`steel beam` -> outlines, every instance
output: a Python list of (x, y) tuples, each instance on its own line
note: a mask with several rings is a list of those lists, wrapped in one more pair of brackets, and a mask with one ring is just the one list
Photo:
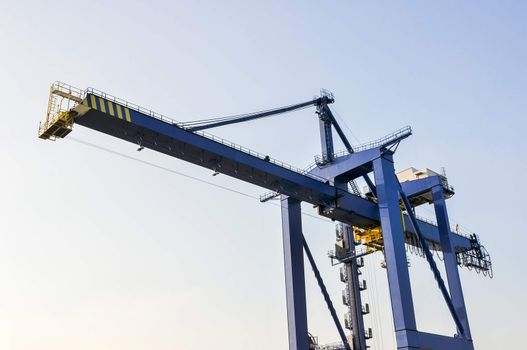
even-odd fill
[(460, 333), (463, 334), (464, 330), (456, 311), (454, 307), (444, 281), (439, 270), (431, 252), (429, 248), (429, 245), (426, 239), (420, 230), (413, 210), (408, 199), (401, 188), (399, 194), (413, 226), (417, 232), (417, 235), (421, 245), (422, 250), (436, 281), (453, 319)]
[(323, 281), (322, 277), (310, 250), (304, 236), (303, 238), (304, 250), (309, 261), (322, 294), (324, 298), (340, 337), (343, 343), (345, 350), (351, 350), (343, 328), (338, 318), (337, 314), (326, 287)]
[(289, 344), (289, 350), (307, 350), (309, 347), (306, 300), (303, 252), (303, 239), (301, 217), (301, 202), (296, 199), (281, 195), (281, 202), (282, 224), (285, 275)]
[(468, 340), (472, 340), (465, 303), (458, 268), (455, 248), (452, 243), (451, 238), (450, 227), (444, 191), (441, 185), (437, 185), (432, 188), (432, 192), (434, 203), (434, 207), (440, 235), (440, 240), (444, 261), (451, 301), (461, 323), (463, 328), (463, 333), (458, 328), (458, 335)]
[[(137, 111), (130, 109), (130, 121), (118, 118), (107, 113), (110, 102), (101, 97), (97, 97), (97, 104), (79, 104), (76, 108), (79, 114), (75, 119), (75, 123), (136, 144), (141, 138), (141, 145), (160, 152), (221, 173), (319, 206), (321, 215), (346, 223), (367, 227), (379, 225), (379, 212), (375, 203), (349, 193), (309, 176), (300, 173), (223, 143), (221, 139), (211, 139)], [(439, 242), (439, 235), (436, 227), (420, 221), (420, 225), (427, 226), (421, 230), (428, 239)], [(470, 247), (470, 240), (460, 236), (454, 240), (454, 246)], [(358, 152), (364, 159), (372, 160), (373, 153)], [(101, 110), (104, 104), (106, 113)]]
[(377, 190), (379, 211), (383, 235), (389, 287), (395, 331), (400, 332), (402, 339), (397, 338), (397, 343), (398, 349), (412, 349), (407, 344), (404, 331), (411, 330), (416, 331), (416, 323), (411, 289), (410, 278), (408, 269), (401, 215), (399, 204), (399, 186), (394, 170), (393, 159), (391, 155), (386, 154), (374, 161), (374, 173)]
[(317, 176), (329, 179), (339, 177), (345, 181), (349, 181), (367, 174), (373, 170), (372, 161), (381, 156), (381, 152), (379, 148), (374, 148), (363, 151), (353, 153), (335, 158), (331, 164), (326, 165), (313, 168), (309, 173)]
[[(354, 151), (349, 141), (338, 123), (332, 113), (328, 105), (324, 106), (326, 111), (325, 112), (326, 116), (329, 118), (341, 140), (344, 144), (347, 150), (350, 154), (355, 152)], [(373, 195), (376, 196), (376, 190), (375, 186), (367, 174), (366, 173), (363, 177)]]
[(445, 336), (431, 333), (414, 331), (401, 331), (396, 333), (396, 340), (405, 338), (405, 341), (401, 343), (403, 345), (402, 349), (415, 349), (438, 350), (473, 350), (474, 348), (472, 342), (462, 338)]
[(408, 181), (401, 182), (401, 186), (403, 191), (409, 199), (413, 197), (417, 196), (430, 191), (434, 186), (441, 185), (441, 181), (439, 176), (430, 176), (425, 178)]

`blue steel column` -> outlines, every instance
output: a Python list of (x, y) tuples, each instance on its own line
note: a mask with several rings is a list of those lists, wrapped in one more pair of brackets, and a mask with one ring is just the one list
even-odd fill
[(304, 236), (303, 242), (306, 255), (310, 263), (316, 279), (319, 285), (321, 292), (322, 293), (334, 322), (338, 332), (344, 345), (345, 350), (351, 350), (343, 328), (342, 327), (338, 318), (337, 314), (326, 287), (324, 283), (309, 247)]
[(296, 199), (282, 195), (281, 200), (282, 223), (286, 292), (289, 342), (289, 350), (305, 350), (309, 349), (305, 284), (303, 249), (303, 239), (301, 217), (301, 202)]
[(405, 241), (399, 202), (399, 186), (395, 174), (392, 155), (384, 155), (373, 161), (374, 169), (375, 183), (377, 190), (378, 204), (383, 237), (391, 302), (398, 349), (418, 349), (410, 343), (406, 331), (416, 331), (416, 324), (405, 246)]
[(455, 249), (451, 241), (451, 233), (443, 187), (438, 185), (432, 188), (434, 206), (440, 238), (441, 247), (444, 258), (444, 263), (447, 277), (451, 300), (464, 330), (464, 338), (471, 340), (471, 336), (466, 308), (458, 269)]

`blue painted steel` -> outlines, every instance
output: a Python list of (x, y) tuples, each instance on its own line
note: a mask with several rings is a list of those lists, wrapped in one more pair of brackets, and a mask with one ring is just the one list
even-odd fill
[[(91, 110), (87, 114), (76, 119), (76, 123), (92, 128), (135, 143), (141, 137), (146, 147), (155, 149), (181, 158), (185, 153), (196, 153), (192, 162), (207, 167), (214, 168), (226, 160), (234, 161), (250, 168), (263, 172), (263, 174), (258, 174), (261, 178), (245, 179), (243, 174), (233, 174), (233, 176), (268, 188), (280, 190), (298, 196), (300, 190), (304, 189), (311, 193), (312, 201), (318, 201), (322, 204), (333, 204), (336, 192), (335, 188), (321, 181), (288, 169), (263, 159), (228, 146), (197, 134), (167, 123), (134, 110), (130, 110), (131, 123), (112, 117), (99, 111)], [(217, 162), (204, 164), (199, 158), (209, 154), (217, 158)], [(273, 186), (270, 181), (266, 184), (265, 177), (277, 177), (276, 181), (284, 181)], [(224, 174), (226, 169), (217, 169)], [(169, 148), (172, 144), (173, 152), (169, 152)], [(344, 197), (352, 194), (342, 193)]]
[[(387, 266), (391, 301), (398, 349), (448, 349), (473, 350), (472, 341), (461, 338), (440, 336), (417, 331), (414, 309), (405, 251), (402, 236), (402, 221), (400, 216), (399, 201), (400, 196), (409, 214), (410, 221), (415, 227), (416, 233), (420, 238), (423, 249), (432, 269), (458, 328), (459, 333), (463, 337), (464, 331), (447, 291), (431, 255), (427, 242), (420, 230), (412, 208), (395, 175), (392, 156), (386, 155), (374, 161), (374, 172), (378, 193), (379, 207), (385, 247), (385, 255)], [(438, 197), (439, 209), (444, 211), (438, 217), (438, 221), (442, 219), (441, 229), (444, 235), (450, 238), (451, 234), (444, 205), (444, 197)], [(446, 244), (450, 244), (450, 252), (454, 252), (451, 243), (442, 237)], [(450, 269), (455, 268), (457, 273), (457, 266), (449, 265)], [(455, 252), (453, 255), (455, 264)]]
[(459, 331), (461, 336), (464, 336), (464, 330), (458, 315), (453, 305), (448, 292), (445, 284), (434, 260), (427, 241), (421, 232), (414, 213), (412, 208), (408, 199), (402, 190), (402, 189), (399, 183), (398, 186), (400, 189), (399, 193), (409, 216), (411, 220), (412, 225), (416, 231), (418, 237), (423, 251), (440, 289), (440, 290)]
[(458, 334), (462, 335), (466, 339), (471, 340), (471, 334), (468, 319), (457, 263), (456, 252), (451, 240), (452, 235), (450, 231), (450, 227), (446, 205), (444, 190), (442, 186), (439, 184), (432, 188), (434, 207), (441, 239), (441, 244), (444, 260), (445, 269), (447, 277), (451, 301), (463, 328), (464, 332), (458, 329)]
[(340, 337), (343, 343), (346, 350), (351, 350), (349, 345), (343, 328), (338, 318), (337, 314), (325, 285), (319, 271), (315, 261), (310, 250), (304, 236), (303, 241), (304, 248), (306, 255), (314, 273), (315, 277), (320, 288), (327, 305)]
[[(340, 126), (333, 115), (332, 111), (328, 106), (324, 106), (324, 113), (331, 122), (340, 138), (347, 150), (350, 154), (354, 153), (353, 147), (342, 130)], [(367, 174), (363, 174), (362, 176), (371, 192), (376, 196), (376, 188), (375, 186)]]
[(296, 199), (281, 195), (281, 202), (282, 224), (285, 274), (288, 323), (289, 345), (289, 350), (307, 350), (309, 346), (306, 303), (305, 283), (303, 253), (303, 238), (301, 218), (301, 202)]
[[(353, 195), (336, 186), (332, 186), (313, 176), (303, 174), (208, 138), (134, 110), (129, 110), (129, 118), (118, 118), (107, 114), (112, 105), (100, 97), (96, 97), (92, 102), (88, 93), (88, 106), (94, 108), (79, 115), (74, 122), (131, 142), (139, 142), (146, 147), (156, 150), (284, 194), (281, 199), (290, 350), (307, 350), (309, 345), (308, 336), (303, 256), (303, 244), (300, 201), (305, 201), (319, 206), (319, 214), (348, 224), (369, 227), (382, 224), (389, 285), (398, 349), (442, 349), (473, 350), (455, 255), (456, 249), (460, 247), (470, 248), (470, 240), (454, 234), (450, 231), (443, 189), (435, 178), (399, 185), (394, 170), (392, 152), (376, 149), (340, 157), (331, 165), (313, 170), (311, 175), (323, 175), (324, 179), (340, 182), (362, 176), (373, 170), (378, 199), (378, 204)], [(407, 232), (417, 235), (458, 328), (459, 337), (446, 337), (417, 331), (405, 249), (405, 241), (399, 204), (399, 194), (410, 214), (404, 218)], [(413, 214), (405, 188), (411, 196), (431, 189), (439, 227), (418, 221)], [(427, 246), (427, 240), (440, 243), (444, 254), (450, 293), (448, 293)]]
[[(332, 219), (351, 224), (365, 226), (377, 226), (379, 222), (379, 211), (376, 204), (363, 198), (354, 195), (309, 176), (307, 176), (218, 142), (196, 133), (191, 132), (137, 111), (130, 109), (131, 123), (94, 109), (90, 109), (87, 113), (76, 118), (76, 123), (137, 144), (140, 140), (143, 146), (187, 161), (257, 185), (275, 191), (282, 193), (319, 206), (320, 214)], [(436, 228), (424, 222), (420, 222), (428, 239), (439, 242), (439, 234)], [(455, 244), (470, 247), (470, 240), (465, 238), (456, 239)], [(364, 152), (357, 152), (356, 156), (361, 157)], [(88, 102), (93, 95), (88, 94)], [(98, 102), (100, 97), (95, 97)]]
[[(442, 185), (441, 180), (438, 176), (435, 176), (417, 180), (401, 183), (404, 192), (408, 197), (422, 194), (431, 191), (440, 235), (440, 239), (441, 249), (444, 257), (444, 261), (450, 295), (450, 299), (454, 310), (455, 310), (464, 331), (463, 337), (470, 340), (471, 338), (469, 324), (464, 301), (461, 283), (457, 264), (456, 251), (453, 241), (459, 236), (451, 232), (446, 205), (445, 191)], [(462, 332), (458, 328), (458, 332), (461, 336)]]
[(410, 181), (402, 182), (401, 185), (403, 191), (406, 195), (409, 198), (423, 194), (427, 192), (431, 191), (434, 186), (441, 185), (441, 181), (439, 176), (431, 176), (423, 178)]
[[(344, 183), (368, 173), (373, 170), (373, 161), (382, 156), (383, 153), (380, 148), (375, 148), (335, 158), (333, 162), (327, 165), (313, 168), (310, 173), (316, 176), (329, 179), (338, 178), (340, 182)], [(430, 191), (433, 186), (440, 183), (438, 176), (418, 180), (405, 182), (401, 184), (405, 193), (410, 192), (411, 196)], [(440, 240), (439, 232), (437, 226), (419, 220), (419, 225), (424, 236), (428, 240), (439, 244)], [(463, 248), (470, 249), (471, 245), (469, 238), (452, 233), (451, 240), (455, 247), (459, 249)], [(365, 213), (369, 212), (373, 215), (378, 218), (378, 210), (377, 206), (368, 207), (372, 203), (367, 201), (365, 209), (358, 212)], [(411, 224), (409, 217), (405, 215), (405, 226), (407, 232), (416, 235), (415, 230)], [(343, 199), (338, 202), (343, 207), (349, 207), (345, 203), (346, 199)], [(340, 219), (333, 215), (331, 217), (337, 220), (350, 223), (344, 219)], [(364, 204), (362, 203), (354, 203), (353, 208), (354, 206)], [(357, 222), (352, 223), (357, 225)]]
[(373, 160), (381, 156), (382, 152), (379, 148), (374, 148), (367, 150), (353, 153), (335, 158), (333, 162), (326, 166), (315, 167), (309, 172), (313, 175), (329, 179), (332, 178), (339, 177), (345, 180), (349, 181), (369, 173), (373, 170)]
[(462, 338), (446, 336), (424, 332), (410, 331), (403, 331), (396, 334), (396, 338), (398, 346), (398, 349), (418, 349), (441, 350), (473, 350), (473, 343)]
[(373, 161), (374, 169), (375, 182), (377, 186), (378, 202), (382, 229), (384, 241), (384, 250), (387, 268), (388, 278), (394, 323), (396, 333), (400, 333), (401, 339), (397, 338), (398, 348), (404, 348), (400, 345), (406, 341), (404, 330), (409, 330), (416, 331), (416, 323), (411, 288), (406, 256), (405, 245), (399, 202), (398, 182), (394, 172), (393, 159), (391, 155), (385, 155)]
[[(440, 238), (439, 231), (437, 226), (430, 223), (418, 220), (419, 227), (421, 232), (426, 239), (431, 242), (438, 243), (440, 242)], [(460, 249), (470, 249), (470, 238), (451, 232), (451, 241), (456, 248)], [(410, 217), (406, 214), (404, 214), (405, 229), (407, 233), (410, 233), (417, 237), (417, 232), (413, 226)]]

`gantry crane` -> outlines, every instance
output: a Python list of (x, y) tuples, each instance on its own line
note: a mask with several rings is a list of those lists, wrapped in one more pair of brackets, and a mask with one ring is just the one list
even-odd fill
[[(39, 138), (56, 140), (67, 136), (76, 124), (134, 143), (141, 149), (148, 148), (259, 186), (270, 190), (260, 198), (264, 201), (280, 196), (281, 207), (289, 340), (289, 350), (324, 349), (342, 349), (365, 350), (373, 331), (364, 327), (364, 315), (369, 314), (369, 305), (362, 305), (360, 293), (367, 285), (358, 279), (364, 255), (380, 251), (384, 254), (397, 344), (397, 349), (474, 349), (459, 275), (458, 266), (464, 266), (491, 275), (492, 267), (489, 255), (475, 234), (468, 236), (450, 228), (446, 202), (454, 193), (445, 176), (431, 171), (400, 180), (401, 176), (395, 173), (393, 156), (401, 141), (411, 135), (411, 129), (406, 127), (371, 143), (353, 148), (328, 106), (335, 101), (331, 93), (322, 91), (320, 96), (302, 103), (255, 113), (183, 123), (91, 88), (81, 90), (57, 81), (51, 87), (46, 119), (39, 127)], [(302, 170), (207, 133), (202, 130), (268, 117), (314, 106), (319, 119), (322, 153), (310, 167)], [(349, 308), (344, 324), (351, 332), (351, 336), (346, 335), (302, 232), (301, 201), (310, 203), (318, 208), (318, 214), (338, 222), (335, 249), (330, 255), (332, 262), (342, 264), (341, 279), (347, 285), (342, 299)], [(446, 336), (418, 331), (416, 323), (406, 253), (406, 247), (418, 250), (428, 262), (457, 330), (456, 335)], [(316, 337), (309, 335), (306, 308), (304, 265), (304, 252), (313, 270), (340, 337), (340, 342), (325, 346), (316, 344)], [(425, 203), (434, 204), (437, 223), (417, 218), (414, 208)], [(432, 255), (434, 251), (442, 253), (446, 272), (447, 286)], [(343, 152), (334, 152), (333, 129), (347, 149)], [(367, 189), (360, 192), (356, 180), (363, 178)]]

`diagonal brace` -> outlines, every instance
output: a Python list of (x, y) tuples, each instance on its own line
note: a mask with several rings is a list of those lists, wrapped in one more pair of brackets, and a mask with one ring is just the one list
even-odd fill
[(432, 271), (451, 314), (458, 329), (462, 336), (465, 333), (459, 317), (455, 309), (449, 294), (430, 250), (428, 244), (419, 227), (415, 214), (405, 193), (403, 192), (402, 187), (398, 180), (399, 188), (399, 194), (408, 213), (411, 222), (422, 246), (423, 251)]
[(304, 236), (302, 236), (304, 250), (313, 270), (314, 274), (325, 300), (339, 334), (346, 350), (351, 350), (344, 331), (341, 325), (332, 302), (326, 288), (319, 271), (317, 267), (313, 257), (306, 240)]
[[(326, 115), (330, 118), (331, 122), (335, 128), (336, 131), (347, 150), (350, 154), (355, 152), (352, 147), (351, 144), (345, 135), (343, 131), (333, 115), (330, 108), (326, 104), (325, 109)], [(373, 195), (376, 197), (377, 195), (376, 187), (366, 173), (363, 178)]]

